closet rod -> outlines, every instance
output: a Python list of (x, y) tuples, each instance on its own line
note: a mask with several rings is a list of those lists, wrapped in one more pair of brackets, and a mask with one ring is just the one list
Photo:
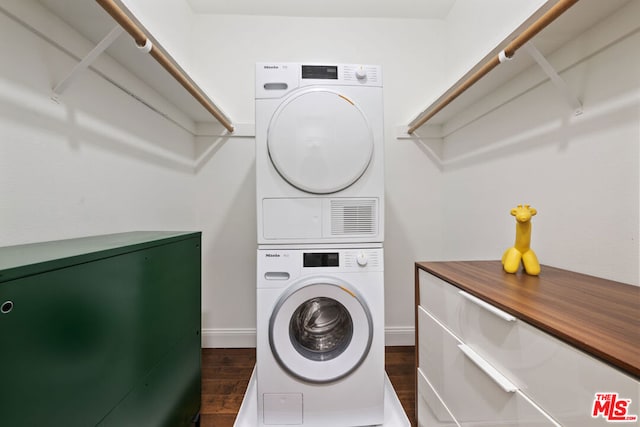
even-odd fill
[(152, 57), (168, 72), (209, 112), (230, 132), (234, 132), (234, 127), (228, 118), (213, 104), (206, 97), (171, 61), (160, 49), (152, 45), (151, 42), (144, 33), (122, 9), (118, 6), (114, 0), (96, 0), (97, 3), (120, 25), (131, 35), (139, 48), (148, 50)]
[(424, 111), (422, 116), (420, 116), (410, 123), (407, 133), (411, 134), (439, 112), (455, 99), (502, 62), (512, 58), (515, 52), (542, 30), (577, 2), (579, 0), (560, 0), (552, 7), (530, 26), (506, 46), (503, 51), (489, 60), (478, 70), (441, 101), (431, 108)]

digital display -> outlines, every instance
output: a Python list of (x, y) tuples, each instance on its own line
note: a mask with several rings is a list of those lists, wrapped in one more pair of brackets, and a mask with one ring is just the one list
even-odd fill
[(302, 79), (338, 79), (338, 67), (334, 66), (302, 65)]
[(303, 253), (303, 267), (339, 267), (339, 253)]

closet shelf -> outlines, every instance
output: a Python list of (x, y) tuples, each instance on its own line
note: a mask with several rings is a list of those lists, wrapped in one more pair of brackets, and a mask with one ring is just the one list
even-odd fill
[[(106, 0), (84, 1), (80, 2), (68, 0), (38, 0), (38, 2), (97, 47), (116, 26), (121, 26), (131, 37), (125, 35), (113, 38), (103, 51), (157, 95), (149, 95), (147, 89), (140, 92), (128, 83), (114, 79), (99, 72), (105, 78), (159, 114), (196, 136), (200, 136), (199, 130), (204, 126), (209, 130), (208, 135), (231, 136), (250, 136), (250, 127), (242, 124), (238, 128), (208, 96), (205, 92), (131, 12), (120, 1)], [(62, 92), (54, 89), (54, 97)], [(90, 63), (85, 65), (97, 70)], [(71, 85), (72, 81), (64, 84)]]
[[(615, 0), (604, 2), (597, 0), (561, 0), (548, 2), (507, 37), (471, 69), (409, 123), (398, 130), (398, 139), (418, 137), (415, 131), (426, 124), (433, 129), (420, 132), (433, 138), (434, 130), (440, 138), (447, 135), (445, 128), (455, 116), (481, 100), (536, 63), (540, 65), (546, 74), (566, 97), (576, 114), (581, 114), (581, 105), (576, 96), (570, 93), (558, 74), (559, 70), (554, 70), (545, 59), (554, 52), (613, 13), (630, 0)], [(526, 48), (514, 55), (522, 47)]]
[(145, 33), (129, 16), (129, 15), (112, 0), (96, 0), (99, 5), (121, 26), (133, 37), (137, 46), (149, 54), (184, 88), (231, 133), (235, 130), (231, 122), (191, 79), (180, 69), (172, 58), (161, 49), (159, 45), (154, 45)]

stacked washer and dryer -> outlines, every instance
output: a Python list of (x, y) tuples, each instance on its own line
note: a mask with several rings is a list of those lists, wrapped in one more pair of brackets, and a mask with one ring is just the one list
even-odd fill
[(384, 423), (384, 290), (383, 267), (384, 207), (383, 121), (382, 77), (380, 66), (335, 64), (313, 65), (286, 63), (256, 63), (256, 156), (258, 255), (257, 260), (257, 347), (256, 378), (258, 421), (259, 426), (300, 425), (310, 427), (378, 425)]

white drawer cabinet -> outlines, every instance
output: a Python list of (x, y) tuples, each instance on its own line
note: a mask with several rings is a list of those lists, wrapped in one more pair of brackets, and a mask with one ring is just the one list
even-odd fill
[(485, 372), (481, 367), (483, 362), (477, 354), (469, 353), (464, 344), (439, 323), (420, 306), (419, 311), (419, 327), (423, 340), (433, 345), (423, 346), (419, 361), (420, 367), (429, 382), (441, 397), (455, 419), (462, 426), (477, 425), (524, 426), (554, 426), (553, 422), (527, 399), (523, 394), (502, 377), (497, 377), (495, 372)]
[(427, 380), (423, 372), (418, 367), (417, 374), (417, 387), (419, 399), (417, 399), (418, 412), (422, 415), (418, 421), (418, 427), (460, 427)]
[[(613, 366), (520, 319), (516, 309), (509, 313), (471, 294), (475, 289), (470, 284), (475, 280), (472, 275), (465, 279), (465, 290), (422, 269), (416, 268), (417, 361), (418, 371), (417, 417), (419, 425), (440, 425), (422, 421), (434, 415), (420, 405), (424, 396), (432, 394), (440, 397), (436, 402), (450, 411), (454, 425), (539, 426), (545, 425), (590, 426), (608, 425), (604, 413), (592, 418), (592, 410), (596, 393), (617, 393), (620, 398), (632, 399), (627, 415), (638, 415), (638, 402), (640, 398), (640, 384), (634, 374)], [(519, 289), (512, 284), (504, 291), (518, 293)], [(420, 386), (420, 375), (430, 387)], [(607, 314), (594, 312), (591, 316), (600, 317)], [(636, 420), (622, 425), (640, 425)], [(551, 316), (554, 311), (540, 310)], [(481, 297), (483, 292), (473, 292)], [(500, 287), (499, 279), (494, 286)], [(494, 273), (499, 278), (503, 273)], [(516, 276), (507, 276), (510, 281)]]

